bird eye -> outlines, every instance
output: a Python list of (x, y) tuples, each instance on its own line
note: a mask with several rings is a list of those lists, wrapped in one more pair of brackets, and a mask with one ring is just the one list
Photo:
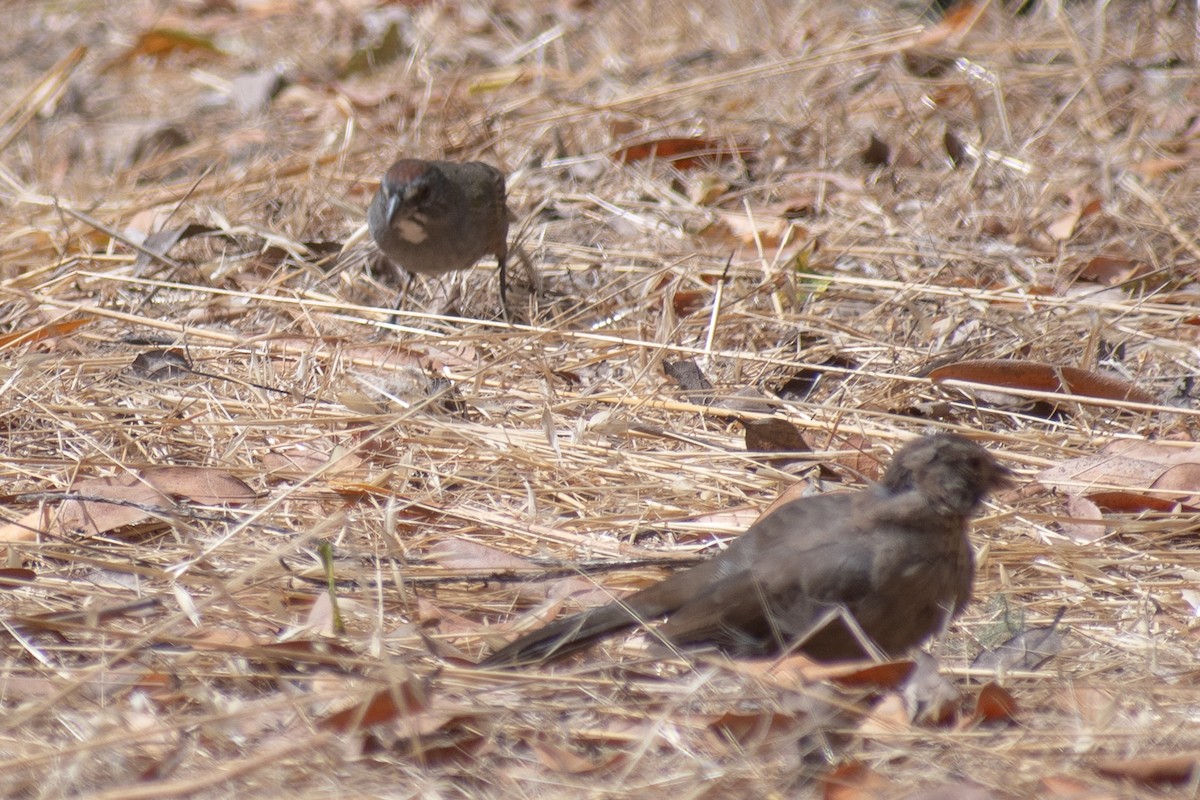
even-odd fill
[(421, 204), (428, 198), (430, 190), (429, 184), (424, 181), (409, 183), (404, 192), (405, 198), (408, 203), (415, 204)]

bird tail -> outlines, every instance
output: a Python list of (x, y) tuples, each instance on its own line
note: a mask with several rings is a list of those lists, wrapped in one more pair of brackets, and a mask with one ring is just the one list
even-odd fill
[(673, 610), (676, 604), (671, 601), (669, 580), (625, 598), (554, 622), (518, 638), (479, 663), (480, 667), (504, 667), (539, 662), (565, 655), (583, 648), (601, 638), (638, 625), (643, 625)]

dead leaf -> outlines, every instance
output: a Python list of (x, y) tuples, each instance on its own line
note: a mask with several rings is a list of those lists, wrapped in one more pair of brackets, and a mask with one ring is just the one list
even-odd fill
[[(1061, 531), (1076, 542), (1093, 542), (1103, 537), (1106, 531), (1106, 526), (1103, 521), (1103, 515), (1098, 506), (1086, 497), (1075, 494), (1068, 494), (1064, 499), (1065, 509), (1070, 519), (1061, 521), (1060, 525)], [(1096, 522), (1088, 522), (1083, 520), (1093, 520)]]
[(977, 721), (989, 723), (1002, 722), (1015, 722), (1018, 708), (1016, 701), (1012, 694), (994, 682), (989, 682), (979, 691), (974, 718)]
[(1090, 259), (1080, 270), (1077, 274), (1078, 278), (1111, 286), (1125, 283), (1152, 272), (1152, 268), (1144, 262), (1134, 259), (1115, 256), (1099, 255)]
[(664, 360), (663, 365), (664, 373), (676, 382), (683, 391), (684, 397), (690, 402), (702, 405), (710, 405), (714, 398), (713, 387), (692, 358), (673, 362)]
[(772, 736), (795, 729), (802, 721), (797, 715), (769, 710), (747, 712), (728, 712), (719, 716), (708, 725), (711, 729), (723, 737), (741, 745), (746, 745), (762, 741)]
[(36, 580), (37, 574), (32, 569), (13, 567), (7, 568), (0, 568), (0, 589), (15, 589), (24, 588)]
[(373, 725), (390, 722), (401, 716), (412, 716), (429, 709), (428, 687), (417, 684), (417, 679), (411, 679), (376, 691), (361, 702), (317, 720), (317, 727), (343, 733)]
[(669, 163), (677, 169), (686, 170), (705, 164), (720, 164), (735, 158), (745, 160), (755, 153), (753, 148), (730, 144), (726, 141), (694, 137), (665, 137), (626, 146), (615, 152), (612, 156), (618, 163), (631, 163), (650, 159)]
[(176, 380), (186, 375), (193, 374), (191, 365), (183, 351), (179, 349), (145, 351), (138, 354), (130, 365), (129, 374), (133, 377), (145, 380), (156, 381)]
[(0, 349), (15, 345), (28, 344), (66, 335), (95, 321), (97, 317), (85, 315), (71, 320), (65, 320), (5, 334), (0, 337)]
[(1168, 514), (1189, 513), (1200, 513), (1200, 507), (1181, 504), (1175, 501), (1134, 492), (1120, 491), (1102, 491), (1087, 494), (1087, 498), (1105, 513), (1141, 514), (1149, 512)]
[(1129, 165), (1126, 169), (1148, 180), (1152, 180), (1170, 172), (1174, 172), (1188, 168), (1192, 164), (1193, 159), (1182, 157), (1165, 157), (1148, 159)]
[(811, 449), (805, 441), (800, 430), (795, 424), (781, 418), (768, 418), (764, 419), (738, 419), (745, 429), (745, 442), (746, 450), (752, 452), (778, 452), (801, 453), (811, 452)]
[(729, 211), (721, 210), (717, 212), (718, 218), (740, 243), (747, 245), (761, 245), (765, 248), (775, 248), (781, 246), (786, 239), (789, 244), (797, 245), (807, 238), (807, 230), (789, 218), (770, 208), (761, 208), (748, 211)]
[(1062, 638), (1057, 629), (1060, 621), (1065, 612), (1065, 608), (1060, 608), (1050, 625), (1032, 628), (1014, 636), (1000, 645), (990, 650), (982, 650), (972, 663), (972, 669), (1000, 671), (1032, 671), (1037, 669), (1060, 652), (1062, 648)]
[(191, 33), (180, 29), (162, 27), (144, 31), (131, 47), (105, 64), (101, 72), (107, 72), (114, 68), (127, 65), (139, 58), (144, 57), (160, 62), (175, 53), (182, 53), (208, 57), (222, 57), (226, 54), (208, 37)]
[(897, 786), (859, 761), (843, 763), (819, 778), (823, 788), (822, 800), (893, 800), (897, 792)]
[(913, 672), (915, 664), (910, 658), (895, 661), (854, 666), (847, 664), (839, 665), (849, 670), (839, 674), (831, 673), (822, 677), (847, 688), (860, 688), (869, 687), (877, 689), (894, 689), (901, 686)]
[(1083, 218), (1094, 215), (1101, 209), (1102, 205), (1100, 198), (1092, 195), (1091, 190), (1085, 187), (1080, 187), (1067, 193), (1068, 207), (1066, 212), (1047, 227), (1046, 232), (1054, 241), (1066, 241), (1074, 235), (1076, 227)]
[(146, 469), (139, 475), (132, 474), (84, 480), (71, 485), (69, 493), (78, 496), (65, 500), (60, 506), (53, 524), (60, 532), (76, 535), (93, 536), (157, 519), (160, 515), (175, 512), (176, 508), (173, 497), (180, 497), (207, 505), (245, 503), (255, 498), (255, 493), (242, 481), (220, 470), (208, 468), (184, 467), (156, 467)]
[(865, 165), (872, 167), (880, 167), (889, 165), (891, 162), (891, 149), (889, 145), (878, 137), (875, 133), (872, 133), (868, 144), (862, 153), (862, 158)]
[(944, 12), (940, 21), (923, 32), (913, 47), (919, 49), (935, 46), (952, 39), (959, 39), (969, 33), (982, 15), (988, 4), (981, 4), (972, 0), (961, 0), (952, 5)]
[(428, 552), (429, 557), (443, 568), (481, 573), (500, 573), (514, 571), (525, 571), (535, 568), (533, 562), (498, 549), (470, 540), (459, 537), (445, 537), (435, 542)]
[(1127, 779), (1142, 784), (1152, 785), (1165, 784), (1180, 784), (1191, 781), (1195, 773), (1200, 753), (1195, 752), (1169, 756), (1101, 760), (1094, 765), (1098, 772), (1109, 777)]
[[(181, 241), (200, 235), (211, 233), (219, 229), (210, 226), (194, 223), (191, 223), (158, 230), (151, 233), (142, 241), (142, 245), (145, 249), (163, 256), (168, 256), (172, 248)], [(139, 274), (154, 262), (153, 257), (144, 252), (138, 251), (133, 267), (135, 274)]]
[(1040, 484), (1070, 493), (1112, 487), (1153, 492), (1152, 497), (1191, 504), (1200, 504), (1200, 447), (1193, 445), (1175, 447), (1168, 444), (1138, 440), (1114, 440), (1098, 454), (1079, 457), (1042, 471), (1035, 478)]
[(1156, 398), (1129, 382), (1113, 376), (1070, 367), (1030, 361), (995, 359), (980, 359), (963, 361), (939, 367), (929, 372), (928, 377), (935, 382), (954, 380), (1001, 387), (1008, 389), (1071, 394), (1079, 398), (1094, 398), (1152, 404), (1156, 402)]
[(705, 290), (677, 290), (671, 294), (672, 309), (677, 317), (684, 318), (705, 308), (712, 293)]
[(245, 482), (220, 469), (200, 467), (171, 466), (148, 468), (142, 471), (142, 478), (156, 488), (167, 495), (181, 497), (206, 505), (241, 504), (252, 501), (258, 495)]
[(970, 153), (964, 142), (952, 130), (948, 130), (944, 133), (943, 140), (943, 145), (952, 166), (956, 168), (963, 164), (968, 158)]

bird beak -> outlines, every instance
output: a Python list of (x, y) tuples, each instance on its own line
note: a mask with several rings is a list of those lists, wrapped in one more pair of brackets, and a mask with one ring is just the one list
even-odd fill
[(401, 205), (402, 199), (398, 193), (390, 193), (387, 198), (386, 213), (386, 218), (388, 225), (391, 225), (397, 212)]
[(999, 489), (1005, 489), (1014, 488), (1017, 484), (1015, 479), (1016, 475), (1013, 470), (1001, 464), (997, 463), (997, 471), (994, 480), (994, 488)]

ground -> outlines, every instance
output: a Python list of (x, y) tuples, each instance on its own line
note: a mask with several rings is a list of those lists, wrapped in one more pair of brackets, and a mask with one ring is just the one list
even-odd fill
[[(910, 3), (468, 2), (10, 2), (0, 58), (0, 307), (4, 672), (0, 687), (0, 793), (7, 797), (1071, 797), (1194, 797), (1200, 776), (1200, 695), (1195, 686), (1198, 557), (1195, 465), (1200, 138), (1195, 8), (1166, 2), (962, 5), (945, 16)], [(984, 444), (1017, 473), (1016, 486), (993, 497), (971, 529), (979, 564), (974, 600), (906, 683), (910, 662), (875, 670), (653, 654), (638, 637), (620, 637), (553, 665), (491, 672), (473, 664), (521, 630), (652, 581), (723, 546), (786, 489), (810, 492), (861, 488), (904, 440), (934, 430), (957, 430)], [(444, 279), (407, 280), (380, 260), (364, 230), (366, 207), (386, 166), (398, 156), (483, 160), (505, 170), (518, 248), (508, 313), (502, 313), (494, 259)], [(978, 654), (1022, 633), (1051, 657), (976, 661)]]

